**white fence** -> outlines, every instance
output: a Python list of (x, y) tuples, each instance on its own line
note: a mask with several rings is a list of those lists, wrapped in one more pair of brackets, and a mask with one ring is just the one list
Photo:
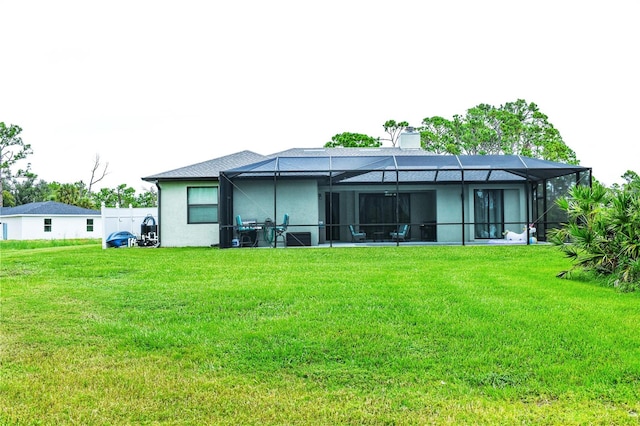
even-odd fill
[(101, 206), (101, 214), (103, 234), (102, 241), (102, 247), (107, 248), (106, 239), (111, 233), (121, 231), (127, 231), (133, 233), (137, 238), (141, 238), (141, 226), (145, 218), (151, 214), (157, 225), (158, 221), (158, 207), (138, 208), (134, 208), (131, 206), (124, 208), (117, 206), (114, 208)]

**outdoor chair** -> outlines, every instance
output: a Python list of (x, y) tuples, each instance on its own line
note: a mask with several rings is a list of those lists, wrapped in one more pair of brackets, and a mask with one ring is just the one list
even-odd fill
[(250, 226), (245, 225), (240, 215), (236, 215), (236, 224), (240, 247), (249, 246), (253, 246), (257, 245), (257, 232), (255, 228)]
[(398, 232), (390, 232), (391, 239), (395, 241), (405, 241), (406, 238), (409, 232), (410, 226), (411, 225), (405, 224), (398, 229)]
[(351, 234), (352, 240), (352, 242), (361, 242), (365, 241), (366, 237), (366, 233), (364, 232), (356, 232), (355, 229), (354, 225), (349, 225), (349, 229)]
[(283, 245), (285, 245), (285, 238), (284, 233), (286, 232), (289, 225), (289, 215), (285, 213), (283, 219), (283, 223), (274, 227), (274, 247), (278, 246), (277, 245), (277, 241), (278, 237), (282, 237), (283, 241)]

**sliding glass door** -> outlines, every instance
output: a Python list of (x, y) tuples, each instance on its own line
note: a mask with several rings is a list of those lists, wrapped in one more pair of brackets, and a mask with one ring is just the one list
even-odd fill
[[(410, 224), (410, 194), (406, 193), (397, 194), (395, 193), (361, 193), (359, 196), (359, 214), (360, 228), (372, 238), (389, 239), (389, 233), (396, 230), (396, 223), (405, 224)], [(398, 207), (398, 216), (396, 220), (396, 207)]]
[(475, 238), (478, 239), (501, 238), (504, 230), (504, 217), (503, 190), (493, 189), (476, 189), (474, 192)]

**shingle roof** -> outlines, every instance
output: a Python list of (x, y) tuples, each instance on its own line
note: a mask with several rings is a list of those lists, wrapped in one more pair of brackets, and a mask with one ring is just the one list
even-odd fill
[(141, 179), (151, 182), (158, 180), (178, 180), (218, 178), (220, 171), (234, 168), (264, 160), (270, 158), (251, 151), (246, 150), (240, 152), (199, 163), (168, 171), (145, 177)]
[(4, 216), (15, 215), (85, 215), (101, 215), (101, 212), (97, 210), (88, 209), (53, 201), (48, 201), (44, 202), (36, 202), (13, 207), (4, 207), (0, 208), (0, 215)]

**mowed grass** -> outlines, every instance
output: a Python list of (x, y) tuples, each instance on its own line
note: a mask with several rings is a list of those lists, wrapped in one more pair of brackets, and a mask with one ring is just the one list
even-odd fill
[(562, 281), (554, 276), (570, 264), (554, 246), (363, 247), (322, 249), (103, 249), (96, 243), (83, 246), (18, 248), (0, 244), (1, 336), (0, 424), (562, 424), (638, 424), (640, 420), (640, 295), (619, 293), (587, 279)]

